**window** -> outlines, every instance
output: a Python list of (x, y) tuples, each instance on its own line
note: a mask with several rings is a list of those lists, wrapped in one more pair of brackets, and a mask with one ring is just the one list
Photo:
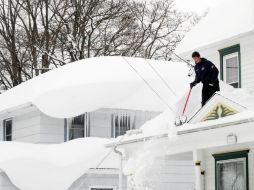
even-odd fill
[(216, 190), (248, 190), (248, 150), (246, 151), (234, 152), (230, 153), (215, 155), (214, 154), (216, 166), (215, 164), (216, 182)]
[(90, 115), (89, 113), (85, 113), (85, 114), (75, 117), (69, 120), (68, 125), (68, 139), (71, 140), (78, 138), (87, 137), (91, 136), (90, 135)]
[(223, 67), (224, 73), (224, 77), (223, 77), (227, 84), (229, 84), (236, 88), (240, 87), (239, 86), (239, 60), (238, 53), (233, 53), (228, 55), (227, 55), (223, 57), (224, 69)]
[(116, 188), (112, 186), (113, 187), (107, 186), (91, 186), (90, 185), (89, 190), (116, 190)]
[(12, 119), (6, 119), (8, 120), (4, 120), (3, 123), (3, 140), (6, 141), (12, 141)]
[(241, 86), (241, 69), (240, 65), (241, 61), (240, 56), (240, 45), (236, 45), (220, 50), (219, 49), (220, 54), (221, 66), (221, 79), (225, 81), (227, 83), (231, 85), (236, 88), (242, 87)]
[(115, 138), (119, 136), (124, 135), (126, 132), (127, 131), (131, 129), (131, 119), (130, 115), (126, 114), (112, 114), (111, 118), (112, 132), (111, 136)]

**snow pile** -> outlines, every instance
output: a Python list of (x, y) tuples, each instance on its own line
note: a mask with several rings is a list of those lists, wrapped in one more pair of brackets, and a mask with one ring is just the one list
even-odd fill
[(211, 9), (207, 16), (200, 21), (186, 36), (179, 45), (176, 50), (177, 53), (184, 53), (192, 50), (224, 40), (240, 35), (244, 33), (249, 32), (254, 30), (254, 11), (253, 13), (254, 5), (254, 0), (222, 0), (221, 3)]
[(148, 121), (143, 125), (142, 125), (140, 129), (142, 130), (143, 135), (148, 136), (160, 134), (164, 133), (167, 129), (168, 130), (170, 125), (174, 124), (175, 117), (175, 113), (174, 113), (170, 110), (168, 109), (153, 119), (149, 121)]
[(164, 177), (161, 173), (162, 167), (163, 166), (158, 164), (160, 163), (159, 159), (161, 159), (166, 155), (168, 154), (168, 150), (167, 143), (159, 141), (157, 140), (159, 139), (154, 138), (154, 139), (147, 141), (142, 148), (138, 151), (143, 153), (142, 154), (132, 155), (134, 157), (130, 157), (127, 162), (123, 170), (124, 174), (128, 176), (128, 185), (129, 189), (134, 190), (151, 190), (158, 189), (158, 186), (162, 185), (161, 184), (161, 177)]
[(0, 148), (1, 152), (0, 161), (0, 169), (6, 173), (14, 185), (23, 190), (65, 190), (69, 188), (74, 181), (84, 174), (91, 168), (96, 168), (97, 166), (109, 151), (104, 146), (109, 140), (98, 138), (85, 138), (83, 139), (78, 139), (60, 144), (48, 145), (30, 144), (15, 142), (0, 142)]
[(153, 119), (145, 123), (140, 129), (141, 133), (129, 136), (126, 134), (124, 140), (128, 140), (136, 138), (148, 137), (155, 136), (144, 143), (140, 150), (138, 151), (143, 153), (141, 154), (134, 154), (128, 159), (126, 164), (124, 168), (124, 174), (128, 176), (128, 185), (131, 190), (152, 190), (157, 189), (161, 182), (160, 177), (161, 179), (161, 165), (155, 167), (156, 163), (161, 163), (157, 161), (168, 153), (168, 149), (167, 144), (163, 141), (158, 140), (157, 135), (168, 133), (169, 139), (171, 141), (177, 141), (176, 128), (174, 123), (175, 121), (175, 114), (172, 110), (168, 109), (164, 111), (164, 112)]
[[(0, 113), (7, 111), (12, 108), (29, 103), (33, 104), (44, 113), (52, 117), (61, 118), (67, 118), (79, 115), (81, 113), (93, 111), (100, 108), (112, 108), (141, 110), (162, 111), (166, 109), (165, 101), (170, 105), (172, 101), (183, 94), (188, 85), (187, 78), (188, 69), (185, 63), (150, 60), (146, 60), (141, 58), (114, 57), (99, 57), (82, 60), (66, 65), (48, 72), (23, 83), (0, 95)], [(166, 85), (156, 73), (160, 74), (167, 84)], [(150, 87), (143, 81), (149, 83)], [(154, 92), (149, 88), (152, 87)], [(170, 86), (171, 90), (166, 86)], [(159, 94), (159, 98), (156, 94)]]

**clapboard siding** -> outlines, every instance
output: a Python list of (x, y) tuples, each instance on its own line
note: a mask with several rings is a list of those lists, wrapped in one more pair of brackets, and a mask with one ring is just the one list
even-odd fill
[[(201, 55), (202, 56), (210, 60), (220, 69), (220, 55), (218, 51), (218, 50), (223, 49), (229, 47), (233, 45), (240, 44), (241, 54), (241, 77), (242, 87), (247, 88), (254, 89), (254, 53), (253, 55), (254, 49), (254, 33), (250, 34), (247, 34), (243, 36), (233, 38), (233, 39), (226, 40), (200, 48), (196, 50), (199, 51)], [(191, 53), (193, 52), (186, 52), (180, 55), (186, 59), (191, 59)]]
[(40, 113), (40, 120), (41, 118), (40, 127), (40, 143), (59, 143), (64, 142), (64, 119), (53, 118), (46, 115), (42, 113)]
[[(18, 113), (20, 114), (10, 117), (13, 119), (13, 135), (12, 139), (15, 141), (18, 141), (34, 143), (59, 143), (64, 142), (64, 119), (53, 118), (46, 115), (42, 113), (35, 108), (29, 111), (25, 110)], [(147, 121), (150, 120), (159, 114), (159, 112), (136, 111), (134, 110), (110, 109), (102, 109), (90, 113), (90, 136), (95, 137), (111, 138), (112, 133), (111, 120), (111, 115), (115, 113), (118, 114), (129, 114), (133, 116), (135, 115), (135, 128), (138, 128)], [(3, 119), (0, 123), (0, 140), (4, 139), (3, 138)]]
[(90, 135), (96, 137), (102, 137), (111, 138), (111, 114), (128, 114), (132, 116), (136, 115), (135, 116), (135, 127), (136, 129), (143, 125), (145, 122), (150, 120), (159, 114), (159, 112), (154, 112), (142, 111), (134, 110), (114, 109), (100, 109), (100, 110), (93, 112), (90, 113)]
[(20, 141), (25, 142), (38, 143), (40, 138), (40, 112), (36, 110), (37, 111), (26, 112), (23, 114), (16, 116), (13, 117), (13, 137), (12, 137), (14, 141)]
[(194, 189), (195, 176), (194, 171), (194, 165), (192, 159), (192, 153), (188, 153), (190, 156), (190, 158), (185, 159), (182, 155), (178, 155), (173, 157), (169, 156), (157, 157), (149, 170), (146, 175), (147, 180), (148, 180), (146, 184), (148, 188), (152, 189), (161, 190), (169, 189), (180, 190), (186, 190), (186, 189), (190, 190)]
[(107, 112), (103, 112), (98, 111), (90, 113), (90, 136), (97, 137), (101, 137), (110, 138), (111, 136), (111, 114)]

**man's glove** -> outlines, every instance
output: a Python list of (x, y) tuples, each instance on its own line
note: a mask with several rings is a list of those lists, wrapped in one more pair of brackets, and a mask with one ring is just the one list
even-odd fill
[(190, 83), (190, 88), (193, 88), (196, 84), (195, 80), (194, 82)]

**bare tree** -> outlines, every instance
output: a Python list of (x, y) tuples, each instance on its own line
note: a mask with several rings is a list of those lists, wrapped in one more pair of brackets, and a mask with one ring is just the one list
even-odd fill
[(172, 1), (164, 0), (145, 1), (141, 3), (133, 0), (34, 0), (0, 0), (0, 86), (6, 89), (10, 88), (51, 69), (78, 60), (102, 55), (107, 56), (120, 55), (169, 60), (172, 52), (180, 41), (188, 29), (200, 19), (194, 15), (181, 13), (176, 10)]

